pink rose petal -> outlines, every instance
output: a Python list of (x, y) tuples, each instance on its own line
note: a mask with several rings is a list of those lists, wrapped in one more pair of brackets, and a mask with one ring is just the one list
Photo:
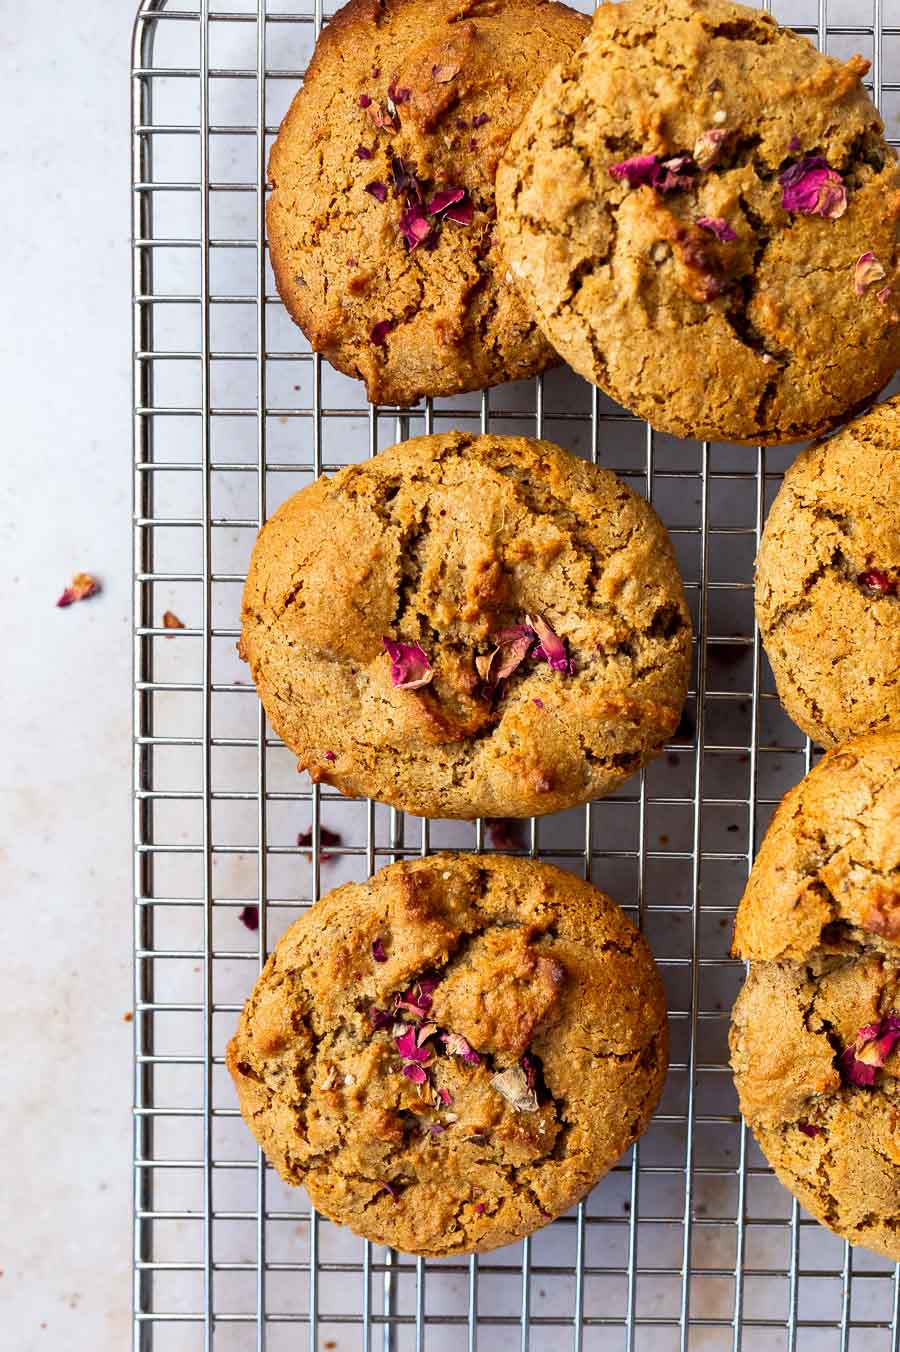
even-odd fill
[(876, 595), (890, 595), (896, 593), (896, 583), (884, 570), (877, 568), (871, 568), (860, 573), (857, 578), (858, 584)]
[(402, 1069), (403, 1076), (412, 1082), (418, 1084), (424, 1084), (427, 1080), (427, 1072), (423, 1067), (413, 1064), (405, 1064)]
[(798, 1121), (797, 1125), (799, 1130), (808, 1137), (813, 1138), (823, 1134), (825, 1130), (821, 1127), (806, 1121)]
[(359, 143), (355, 152), (357, 158), (366, 161), (373, 159), (373, 152), (367, 147)]
[(91, 575), (85, 572), (79, 572), (74, 577), (71, 584), (65, 588), (56, 603), (57, 608), (66, 608), (74, 603), (86, 600), (98, 594), (101, 590), (99, 582)]
[(782, 190), (782, 205), (785, 210), (804, 215), (835, 219), (843, 215), (847, 205), (847, 192), (840, 175), (830, 167), (822, 155), (806, 157), (784, 170), (778, 177)]
[(900, 1015), (890, 1014), (881, 1019), (878, 1023), (862, 1027), (857, 1034), (853, 1044), (846, 1048), (840, 1058), (840, 1071), (846, 1082), (857, 1087), (871, 1087), (875, 1084), (876, 1071), (884, 1065), (885, 1061), (900, 1037)]
[(485, 1204), (482, 1202), (478, 1202), (474, 1204), (474, 1210), (477, 1215), (482, 1215), (485, 1210)]
[(259, 909), (258, 905), (245, 905), (239, 913), (239, 919), (244, 926), (250, 931), (255, 932), (259, 930)]
[(369, 1011), (369, 1017), (374, 1031), (376, 1031), (384, 1029), (393, 1025), (394, 1020), (391, 1012), (372, 1006)]
[(380, 963), (384, 963), (388, 960), (383, 941), (380, 937), (372, 942), (371, 947), (372, 955), (375, 962)]
[(539, 698), (533, 698), (532, 702), (538, 709), (542, 709), (545, 707), (543, 701)]
[(693, 159), (700, 171), (705, 171), (712, 167), (717, 162), (721, 155), (723, 143), (727, 134), (723, 129), (709, 129), (700, 134), (695, 143), (693, 150)]
[(853, 283), (856, 294), (861, 297), (868, 287), (885, 279), (886, 273), (873, 251), (865, 251), (859, 258), (854, 268), (854, 276)]
[(473, 118), (472, 123), (473, 128), (478, 128), (484, 125), (490, 121), (489, 115), (485, 113), (480, 113)]
[(447, 1107), (451, 1105), (453, 1101), (452, 1096), (446, 1088), (437, 1088), (436, 1091), (437, 1095), (443, 1106)]
[(535, 631), (539, 640), (539, 645), (532, 654), (536, 660), (546, 660), (551, 669), (566, 674), (574, 674), (574, 662), (567, 656), (564, 641), (559, 638), (547, 622), (540, 616), (533, 617), (528, 616), (528, 623)]
[(441, 1035), (441, 1039), (449, 1056), (459, 1056), (465, 1063), (476, 1066), (481, 1064), (481, 1055), (472, 1048), (468, 1042), (462, 1035), (450, 1031)]
[(379, 203), (384, 203), (387, 197), (387, 187), (383, 182), (377, 181), (372, 181), (366, 185), (364, 190), (375, 198)]
[(439, 215), (452, 205), (463, 200), (466, 194), (465, 189), (458, 187), (453, 187), (439, 190), (427, 204), (427, 212), (432, 215)]
[(697, 221), (698, 226), (713, 233), (719, 242), (731, 242), (738, 238), (737, 233), (729, 223), (723, 218), (700, 217)]
[(610, 165), (608, 169), (609, 175), (618, 181), (626, 180), (629, 188), (634, 189), (640, 186), (655, 186), (660, 173), (659, 161), (656, 155), (642, 155), (632, 157), (621, 162)]
[(492, 688), (496, 688), (500, 681), (509, 677), (525, 659), (537, 639), (537, 635), (533, 629), (526, 625), (517, 625), (500, 631), (496, 635), (497, 645), (489, 655), (476, 657), (475, 662), (476, 668), (484, 683)]
[(370, 96), (364, 93), (361, 93), (358, 98), (358, 105), (360, 108), (367, 109), (372, 105), (372, 100)]
[(686, 154), (674, 157), (662, 162), (660, 167), (661, 173), (654, 185), (659, 191), (664, 193), (683, 189), (694, 184), (693, 171), (696, 167), (691, 156)]
[(418, 643), (410, 644), (392, 640), (384, 635), (383, 644), (391, 663), (391, 678), (394, 688), (404, 690), (415, 690), (429, 683), (433, 678), (434, 673), (428, 657)]
[(410, 253), (429, 239), (433, 228), (422, 207), (417, 203), (413, 203), (404, 209), (401, 214), (399, 225)]

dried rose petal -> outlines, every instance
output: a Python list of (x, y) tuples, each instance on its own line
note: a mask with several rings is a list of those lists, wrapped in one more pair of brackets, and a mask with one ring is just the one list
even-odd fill
[(857, 583), (876, 595), (890, 595), (896, 593), (896, 583), (884, 570), (877, 568), (871, 568), (860, 573), (857, 578)]
[(446, 1088), (437, 1088), (436, 1091), (437, 1095), (441, 1102), (445, 1107), (451, 1105), (453, 1101), (452, 1096)]
[(259, 905), (251, 904), (243, 907), (239, 914), (239, 919), (244, 926), (249, 930), (253, 932), (257, 931), (259, 927)]
[(399, 1195), (399, 1190), (397, 1187), (386, 1181), (382, 1181), (379, 1186), (383, 1190), (387, 1192), (394, 1201), (396, 1201)]
[(428, 240), (432, 230), (432, 226), (421, 206), (416, 202), (404, 209), (400, 217), (399, 225), (410, 253), (421, 244)]
[(424, 1019), (431, 1007), (433, 992), (439, 983), (436, 978), (422, 978), (401, 995), (396, 996), (394, 1000), (394, 1010), (403, 1010), (411, 1014), (414, 1019), (419, 1020)]
[(387, 334), (394, 328), (394, 320), (382, 320), (375, 323), (370, 330), (370, 339), (375, 346), (384, 346)]
[(471, 225), (474, 213), (474, 207), (472, 201), (467, 198), (448, 208), (443, 215), (443, 220), (448, 220), (463, 226)]
[(889, 302), (892, 295), (892, 290), (891, 286), (887, 286), (876, 292), (876, 298), (881, 304), (886, 306)]
[(731, 242), (738, 238), (737, 233), (729, 223), (723, 218), (700, 217), (697, 221), (698, 226), (713, 233), (719, 242)]
[(477, 1215), (483, 1215), (485, 1208), (485, 1204), (482, 1202), (478, 1202), (474, 1204), (474, 1210)]
[(430, 1127), (430, 1132), (435, 1135), (443, 1133), (446, 1129), (445, 1125), (436, 1121)]
[(872, 251), (867, 251), (860, 255), (854, 269), (854, 290), (858, 296), (862, 296), (867, 288), (874, 283), (882, 281), (886, 276), (885, 270)]
[(447, 83), (454, 79), (459, 72), (461, 68), (458, 64), (454, 65), (446, 64), (436, 64), (432, 66), (432, 78), (439, 83)]
[(388, 100), (387, 106), (380, 104), (372, 104), (370, 99), (371, 106), (366, 106), (367, 115), (375, 128), (379, 130), (395, 131), (399, 129), (399, 120), (396, 114), (396, 109), (392, 101)]
[(403, 104), (409, 101), (412, 92), (409, 87), (396, 87), (396, 76), (388, 85), (387, 92), (389, 100), (396, 104)]
[(495, 689), (501, 680), (508, 678), (526, 658), (537, 637), (535, 630), (526, 625), (516, 625), (500, 631), (496, 635), (497, 645), (489, 655), (476, 657), (475, 662), (476, 668), (484, 683)]
[(485, 822), (490, 843), (497, 849), (510, 851), (521, 848), (523, 843), (521, 835), (522, 821), (508, 818), (488, 818)]
[(428, 1064), (433, 1056), (430, 1048), (418, 1045), (417, 1028), (409, 1027), (399, 1036), (395, 1037), (395, 1045), (400, 1056), (406, 1061), (423, 1065)]
[(545, 707), (543, 701), (539, 698), (533, 698), (532, 702), (537, 708), (542, 709)]
[(727, 133), (721, 129), (708, 129), (699, 135), (693, 149), (693, 159), (700, 171), (705, 171), (712, 167), (719, 159), (722, 151), (722, 147)]
[(694, 181), (692, 176), (695, 166), (692, 156), (685, 154), (663, 161), (660, 167), (660, 176), (653, 186), (663, 193), (680, 190), (690, 186)]
[(660, 165), (656, 155), (639, 155), (609, 166), (608, 173), (618, 181), (625, 180), (631, 190), (641, 186), (655, 186), (660, 173)]
[(185, 628), (184, 624), (178, 616), (170, 610), (166, 610), (163, 615), (162, 620), (163, 628), (171, 630), (181, 630)]
[(466, 189), (459, 187), (450, 187), (438, 191), (427, 204), (427, 210), (429, 214), (438, 216), (451, 206), (463, 200), (466, 195)]
[(448, 1032), (441, 1035), (441, 1039), (449, 1056), (459, 1056), (465, 1063), (472, 1065), (481, 1065), (481, 1055), (471, 1047), (466, 1038), (459, 1034)]
[(373, 152), (367, 147), (362, 144), (359, 144), (356, 149), (355, 154), (358, 159), (367, 161), (373, 159)]
[(377, 1031), (393, 1025), (393, 1015), (388, 1011), (382, 1010), (375, 1006), (371, 1006), (369, 1012), (369, 1016), (373, 1029)]
[(795, 153), (801, 149), (802, 142), (796, 133), (792, 135), (788, 148), (791, 153)]
[(490, 116), (485, 113), (479, 113), (473, 118), (472, 123), (473, 128), (478, 128), (486, 124), (490, 121)]
[(336, 760), (336, 754), (332, 751), (324, 751), (324, 759), (333, 764)]
[(797, 1125), (799, 1130), (808, 1137), (813, 1138), (823, 1134), (825, 1130), (821, 1127), (806, 1121), (798, 1121)]
[(844, 1078), (849, 1084), (859, 1087), (873, 1087), (877, 1069), (882, 1067), (895, 1044), (900, 1038), (900, 1015), (890, 1014), (881, 1019), (879, 1023), (865, 1026), (860, 1029), (853, 1043), (845, 1049), (840, 1058), (840, 1070)]
[(525, 1075), (528, 1089), (532, 1091), (536, 1089), (537, 1078), (539, 1067), (537, 1060), (530, 1053), (526, 1052), (520, 1059), (519, 1063)]
[(383, 182), (375, 180), (365, 185), (364, 191), (370, 194), (380, 203), (384, 203), (387, 197), (387, 187)]
[(528, 623), (535, 631), (539, 640), (539, 646), (534, 649), (532, 656), (537, 660), (546, 660), (552, 670), (572, 675), (574, 671), (574, 662), (567, 656), (564, 641), (559, 638), (547, 622), (540, 616), (527, 616)]
[(504, 1071), (491, 1076), (491, 1085), (510, 1105), (517, 1112), (536, 1112), (538, 1108), (537, 1096), (533, 1090), (529, 1088), (525, 1072), (520, 1065), (514, 1065)]
[(427, 1082), (427, 1072), (423, 1067), (412, 1063), (406, 1063), (402, 1068), (402, 1074), (410, 1081), (417, 1084), (423, 1084)]
[(65, 608), (76, 602), (88, 599), (98, 594), (101, 590), (99, 582), (91, 575), (85, 572), (79, 572), (74, 577), (71, 584), (63, 591), (56, 604), (60, 608)]
[(845, 214), (847, 203), (847, 192), (840, 175), (830, 167), (823, 155), (805, 157), (779, 174), (779, 180), (782, 190), (782, 205), (785, 210), (805, 215), (835, 219)]
[[(319, 828), (320, 860), (324, 862), (332, 857), (324, 847), (329, 846), (339, 846), (343, 843), (341, 834), (331, 830), (324, 825)], [(297, 840), (297, 845), (304, 848), (310, 847), (312, 843), (312, 826), (298, 833)]]
[(380, 937), (372, 942), (371, 946), (371, 950), (374, 961), (378, 963), (384, 963), (388, 960), (383, 941)]
[(368, 95), (363, 93), (358, 96), (358, 106), (361, 108), (366, 109), (370, 107), (372, 103), (372, 98)]
[(391, 663), (391, 680), (395, 689), (408, 690), (415, 690), (429, 683), (433, 678), (434, 673), (428, 657), (420, 645), (416, 643), (410, 644), (392, 640), (384, 635), (383, 644)]

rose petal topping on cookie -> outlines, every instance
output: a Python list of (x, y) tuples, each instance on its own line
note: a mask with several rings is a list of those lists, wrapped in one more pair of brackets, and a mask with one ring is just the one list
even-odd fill
[(696, 167), (691, 155), (685, 154), (673, 157), (661, 163), (659, 179), (654, 184), (658, 191), (665, 193), (679, 190), (691, 185), (693, 181), (692, 174)]
[(395, 105), (402, 105), (409, 101), (412, 92), (410, 88), (406, 87), (396, 87), (396, 77), (389, 83), (387, 91), (388, 97)]
[(364, 190), (375, 198), (379, 203), (384, 203), (387, 197), (387, 188), (384, 183), (376, 180), (371, 182), (366, 185)]
[(436, 1094), (443, 1106), (447, 1107), (451, 1105), (453, 1101), (452, 1096), (446, 1088), (436, 1088)]
[(486, 113), (479, 113), (472, 119), (472, 125), (474, 128), (478, 128), (486, 124), (490, 121), (490, 116)]
[(519, 1063), (525, 1075), (528, 1090), (536, 1090), (538, 1068), (538, 1064), (536, 1060), (530, 1053), (526, 1052), (520, 1059)]
[(414, 250), (428, 239), (432, 230), (432, 226), (421, 206), (416, 202), (404, 209), (400, 217), (399, 225), (410, 253)]
[(372, 100), (370, 96), (364, 93), (359, 95), (358, 102), (359, 107), (365, 109), (369, 108), (372, 104)]
[(868, 287), (877, 282), (884, 280), (886, 273), (873, 251), (867, 251), (860, 255), (855, 266), (853, 283), (856, 294), (861, 297)]
[(403, 1010), (407, 1012), (417, 1021), (424, 1019), (431, 1007), (433, 991), (437, 988), (438, 982), (436, 978), (423, 978), (416, 982), (399, 997), (395, 997), (394, 1006), (395, 1010)]
[(492, 1076), (490, 1081), (491, 1085), (510, 1105), (517, 1112), (535, 1112), (539, 1109), (535, 1092), (529, 1088), (525, 1072), (520, 1065), (515, 1065)]
[(325, 760), (333, 764), (336, 760), (336, 754), (332, 751), (325, 751), (324, 756)]
[(886, 286), (876, 293), (876, 298), (881, 304), (886, 306), (889, 302), (892, 295), (892, 290), (891, 286)]
[(459, 1034), (447, 1032), (440, 1035), (448, 1055), (460, 1057), (466, 1063), (472, 1065), (481, 1065), (481, 1055), (471, 1047), (466, 1038)]
[(99, 582), (91, 575), (85, 572), (79, 572), (74, 577), (71, 584), (63, 592), (56, 603), (58, 608), (65, 608), (73, 604), (90, 598), (98, 594), (101, 590)]
[(779, 180), (782, 190), (782, 206), (787, 211), (811, 216), (815, 215), (834, 220), (844, 214), (847, 204), (847, 192), (840, 175), (828, 165), (827, 160), (821, 155), (805, 157), (779, 174)]
[(474, 1204), (474, 1210), (477, 1215), (483, 1215), (485, 1208), (485, 1204), (482, 1202), (478, 1202)]
[(419, 644), (409, 644), (392, 640), (384, 635), (383, 644), (391, 663), (391, 678), (394, 688), (405, 690), (417, 689), (429, 683), (433, 678), (434, 673), (428, 657)]
[(802, 143), (799, 136), (795, 133), (791, 137), (788, 148), (790, 153), (797, 153), (801, 148)]
[(404, 1061), (419, 1065), (426, 1065), (431, 1061), (433, 1053), (431, 1049), (423, 1045), (419, 1045), (418, 1030), (414, 1027), (409, 1027), (405, 1032), (394, 1039), (397, 1050)]
[(384, 346), (387, 334), (394, 328), (394, 320), (382, 320), (375, 323), (370, 330), (370, 339), (375, 346)]
[(700, 217), (697, 221), (697, 225), (703, 229), (712, 232), (719, 242), (731, 242), (738, 238), (737, 233), (729, 223), (723, 218)]
[(567, 655), (564, 641), (559, 638), (547, 622), (541, 617), (527, 616), (528, 623), (535, 631), (539, 640), (539, 646), (534, 649), (532, 656), (537, 660), (546, 660), (552, 670), (572, 675), (574, 671), (574, 663)]
[(392, 1200), (396, 1201), (399, 1195), (399, 1190), (397, 1187), (386, 1181), (382, 1181), (379, 1186), (384, 1191), (388, 1193)]
[(853, 1043), (845, 1049), (840, 1058), (840, 1071), (847, 1082), (858, 1087), (870, 1087), (874, 1085), (876, 1070), (883, 1066), (887, 1057), (900, 1037), (900, 1015), (890, 1014), (881, 1019), (878, 1023), (864, 1026), (859, 1030)]
[(623, 180), (627, 181), (628, 187), (632, 189), (642, 186), (655, 186), (660, 172), (659, 162), (656, 155), (639, 155), (611, 165), (608, 169), (610, 176), (619, 181)]
[(470, 198), (465, 199), (453, 205), (444, 212), (444, 219), (452, 221), (457, 224), (464, 226), (471, 225), (473, 219), (474, 207)]
[(537, 708), (542, 709), (545, 707), (543, 701), (539, 698), (533, 698), (532, 702)]
[(501, 680), (505, 679), (513, 673), (527, 656), (537, 637), (535, 630), (527, 625), (516, 625), (500, 631), (496, 635), (497, 645), (490, 654), (476, 657), (475, 662), (476, 668), (483, 681), (492, 687), (496, 687)]
[(876, 595), (890, 595), (896, 593), (896, 583), (884, 570), (877, 568), (870, 568), (858, 574), (857, 580), (858, 584)]
[(824, 1129), (807, 1121), (798, 1121), (797, 1125), (799, 1130), (808, 1137), (814, 1138), (824, 1133)]
[(396, 114), (396, 108), (392, 101), (388, 100), (387, 105), (375, 104), (366, 107), (367, 114), (376, 129), (394, 131), (399, 130), (399, 120)]
[(358, 159), (367, 161), (373, 158), (372, 151), (367, 147), (362, 144), (359, 144), (356, 149), (355, 154)]
[(723, 143), (727, 134), (724, 130), (715, 128), (704, 131), (697, 139), (693, 149), (693, 159), (699, 169), (705, 171), (714, 165), (721, 155)]
[(384, 963), (388, 960), (383, 941), (380, 937), (372, 942), (371, 947), (372, 955), (375, 962)]
[(438, 216), (456, 203), (462, 201), (466, 195), (465, 189), (458, 187), (451, 187), (438, 191), (427, 204), (427, 210), (429, 214)]
[(380, 1009), (376, 1006), (371, 1006), (369, 1012), (369, 1017), (374, 1031), (379, 1031), (391, 1026), (394, 1022), (392, 1014), (388, 1011)]
[(243, 907), (239, 914), (239, 919), (244, 926), (249, 930), (253, 932), (257, 931), (259, 927), (259, 906), (251, 904)]

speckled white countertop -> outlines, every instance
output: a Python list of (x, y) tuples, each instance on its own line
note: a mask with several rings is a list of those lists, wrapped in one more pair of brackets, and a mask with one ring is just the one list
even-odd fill
[[(3, 730), (0, 883), (5, 925), (2, 1039), (4, 1068), (1, 1294), (3, 1345), (18, 1352), (70, 1348), (117, 1352), (129, 1345), (131, 1025), (122, 1018), (131, 1008), (130, 603), (130, 468), (129, 37), (133, 13), (131, 0), (98, 0), (75, 8), (58, 0), (4, 7), (1, 101), (3, 106), (2, 325), (3, 450), (2, 499)], [(80, 568), (96, 573), (103, 583), (103, 596), (65, 611), (54, 608), (62, 586)]]

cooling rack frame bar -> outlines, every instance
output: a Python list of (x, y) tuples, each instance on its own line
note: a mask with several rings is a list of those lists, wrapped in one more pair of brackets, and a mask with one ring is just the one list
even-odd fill
[[(819, 1257), (820, 1230), (793, 1202), (759, 1211), (750, 1194), (772, 1178), (735, 1113), (705, 1106), (699, 1085), (728, 1071), (703, 1048), (706, 1033), (724, 1028), (728, 1008), (705, 1006), (700, 985), (730, 959), (703, 955), (705, 923), (734, 913), (703, 893), (707, 866), (749, 870), (767, 814), (777, 801), (768, 766), (789, 757), (794, 780), (812, 764), (809, 742), (785, 747), (767, 731), (776, 700), (766, 681), (758, 632), (720, 633), (710, 614), (725, 598), (746, 599), (751, 580), (716, 577), (715, 553), (726, 540), (756, 544), (780, 469), (760, 447), (737, 466), (705, 442), (692, 469), (663, 456), (646, 425), (639, 457), (619, 467), (653, 499), (673, 488), (699, 491), (695, 521), (666, 520), (676, 544), (697, 542), (696, 571), (687, 584), (697, 620), (691, 782), (664, 794), (642, 773), (619, 799), (636, 833), (618, 847), (597, 839), (595, 804), (583, 810), (582, 845), (551, 841), (552, 822), (531, 821), (520, 849), (592, 873), (597, 861), (634, 866), (635, 900), (628, 910), (643, 927), (664, 915), (687, 925), (687, 951), (657, 953), (663, 971), (687, 976), (669, 1011), (674, 1031), (686, 1031), (672, 1058), (685, 1095), (656, 1118), (684, 1139), (684, 1167), (659, 1162), (645, 1137), (612, 1172), (622, 1198), (618, 1216), (585, 1202), (551, 1226), (569, 1260), (557, 1262), (539, 1235), (520, 1245), (518, 1267), (489, 1255), (436, 1265), (359, 1243), (355, 1257), (334, 1258), (330, 1228), (301, 1200), (282, 1205), (263, 1157), (224, 1155), (216, 1134), (238, 1121), (216, 1092), (222, 1066), (220, 1014), (235, 1019), (241, 999), (217, 999), (219, 965), (263, 965), (271, 918), (315, 900), (329, 885), (319, 847), (323, 814), (337, 810), (338, 796), (317, 786), (281, 787), (270, 760), (280, 746), (257, 705), (253, 732), (218, 733), (217, 701), (255, 694), (246, 682), (218, 677), (220, 645), (236, 639), (237, 608), (221, 619), (220, 588), (241, 584), (241, 569), (217, 563), (219, 533), (254, 532), (266, 518), (273, 481), (338, 469), (328, 428), (340, 424), (365, 437), (369, 455), (415, 430), (429, 432), (448, 422), (513, 429), (527, 416), (485, 392), (477, 405), (445, 411), (428, 400), (415, 410), (361, 408), (327, 393), (322, 361), (296, 341), (276, 350), (268, 338), (277, 298), (267, 273), (265, 221), (267, 143), (278, 128), (268, 114), (267, 89), (299, 82), (302, 65), (268, 66), (269, 32), (298, 25), (317, 37), (324, 19), (322, 0), (275, 14), (265, 0), (241, 10), (143, 0), (135, 20), (131, 64), (134, 522), (134, 1218), (133, 1345), (136, 1352), (329, 1346), (324, 1329), (369, 1352), (555, 1348), (748, 1352), (900, 1349), (900, 1272), (860, 1261), (846, 1244)], [(368, 805), (359, 837), (336, 852), (369, 874), (389, 860), (429, 853), (440, 828)], [(591, 392), (589, 412), (553, 405), (539, 377), (528, 416), (533, 434), (589, 425), (588, 454), (600, 461), (607, 430), (635, 431), (636, 422)], [(900, 38), (900, 22), (884, 24), (882, 0), (873, 0), (872, 23), (827, 23), (827, 0), (814, 0), (815, 23), (797, 27), (818, 42), (864, 40), (871, 45), (873, 88), (900, 94), (900, 83), (883, 80), (882, 40)], [(306, 894), (282, 896), (280, 867), (304, 851), (273, 839), (269, 811), (300, 804), (313, 835)], [(220, 938), (219, 920), (248, 905), (245, 894), (223, 891), (217, 870), (231, 858), (252, 868), (260, 913), (255, 951)], [(226, 25), (253, 26), (253, 65), (213, 61), (211, 30)], [(213, 118), (211, 89), (248, 80), (256, 83), (253, 117), (234, 121)], [(155, 119), (157, 80), (199, 86), (197, 118)], [(213, 230), (213, 205), (234, 193), (253, 198), (254, 237)], [(173, 138), (196, 140), (196, 176), (154, 178), (157, 150)], [(254, 309), (252, 351), (217, 342), (215, 321), (221, 307)], [(156, 346), (162, 315), (189, 305), (198, 311), (197, 346)], [(160, 623), (157, 591), (163, 587), (195, 587), (191, 621), (175, 634)], [(253, 140), (253, 169), (233, 181), (213, 174), (217, 147), (230, 138)], [(225, 362), (254, 366), (251, 395), (243, 403), (224, 404), (213, 374)], [(709, 848), (703, 810), (742, 812), (743, 845)], [(254, 279), (244, 290), (211, 286), (217, 259), (229, 250), (252, 257)], [(159, 202), (168, 195), (197, 201), (196, 230), (172, 235), (158, 228)], [(156, 63), (154, 41), (167, 24), (196, 34), (196, 59)], [(167, 253), (196, 252), (196, 287), (180, 290), (155, 286)], [(256, 476), (255, 501), (240, 513), (219, 508), (217, 475)], [(690, 814), (687, 847), (669, 850), (651, 838), (651, 821), (662, 811)], [(221, 787), (216, 757), (228, 751), (256, 757), (253, 787)], [(686, 900), (649, 903), (651, 870), (685, 868)], [(219, 839), (217, 813), (229, 806), (250, 808), (257, 840)], [(200, 700), (191, 732), (171, 732), (160, 720), (158, 699)], [(212, 427), (221, 416), (253, 427), (237, 460), (220, 454)], [(728, 485), (752, 496), (752, 521), (718, 522), (716, 494)], [(198, 646), (190, 677), (167, 675), (159, 644), (172, 638)], [(701, 1132), (720, 1127), (738, 1131), (734, 1164), (708, 1162)], [(196, 396), (185, 403), (167, 398), (161, 373), (165, 367), (196, 371)], [(219, 1229), (226, 1224), (252, 1229), (252, 1257), (220, 1257)], [(736, 1187), (729, 1215), (706, 1215), (698, 1191), (714, 1179)], [(738, 685), (715, 687), (718, 654), (739, 647), (750, 662)], [(304, 430), (302, 462), (273, 448), (272, 416)], [(159, 783), (159, 762), (168, 754), (197, 756), (190, 785)], [(268, 390), (281, 369), (301, 373), (301, 397), (271, 406)], [(222, 1207), (216, 1189), (223, 1174), (252, 1178), (252, 1197)], [(716, 763), (744, 756), (747, 787), (725, 793), (718, 785)], [(191, 996), (171, 995), (159, 973), (189, 963), (199, 979)], [(766, 1316), (750, 1290), (754, 1281), (781, 1283), (783, 1316)], [(160, 824), (164, 810), (199, 811), (190, 843)], [(705, 1235), (722, 1233), (735, 1262), (695, 1262)], [(179, 474), (195, 500), (191, 512), (173, 513), (162, 485)], [(162, 1225), (190, 1236), (191, 1257), (159, 1256)], [(196, 1093), (167, 1102), (161, 1076), (196, 1072)], [(173, 1157), (164, 1136), (171, 1125), (199, 1129), (194, 1148)], [(171, 427), (196, 426), (195, 455), (168, 454)], [(165, 562), (170, 531), (182, 534), (195, 550), (188, 567)], [(744, 706), (746, 736), (721, 739), (719, 712)], [(198, 865), (191, 888), (170, 888), (164, 881), (168, 861)], [(272, 1258), (274, 1226), (300, 1229), (296, 1253)], [(757, 1237), (771, 1235), (782, 1245), (778, 1263), (746, 1258)], [(674, 1231), (665, 1261), (642, 1265), (638, 1249)], [(337, 1311), (322, 1293), (336, 1282), (349, 1292), (350, 1274), (362, 1293)], [(683, 1179), (680, 1202), (648, 1205), (647, 1191)], [(540, 1282), (566, 1290), (567, 1313), (543, 1307)], [(160, 1181), (171, 1173), (198, 1182), (186, 1202)], [(174, 1017), (196, 1033), (189, 1052), (165, 1033)], [(172, 917), (198, 922), (190, 942), (167, 938)], [(653, 1281), (677, 1293), (661, 1313), (646, 1298)], [(593, 1289), (617, 1282), (616, 1313), (604, 1312)], [(454, 1309), (434, 1309), (428, 1297), (454, 1281)], [(625, 1238), (614, 1259), (599, 1260), (595, 1240)], [(490, 844), (481, 820), (466, 847), (482, 851)], [(499, 1282), (518, 1287), (516, 1309), (499, 1300)], [(867, 1292), (888, 1283), (890, 1299), (870, 1308)], [(819, 1311), (816, 1282), (829, 1285), (833, 1304)], [(707, 1296), (716, 1281), (732, 1284), (718, 1305)], [(167, 1301), (163, 1283), (177, 1278), (187, 1285)], [(304, 1297), (293, 1309), (282, 1293), (295, 1287)], [(666, 749), (670, 757), (686, 753), (683, 739)], [(243, 1283), (237, 1308), (227, 1283)]]

